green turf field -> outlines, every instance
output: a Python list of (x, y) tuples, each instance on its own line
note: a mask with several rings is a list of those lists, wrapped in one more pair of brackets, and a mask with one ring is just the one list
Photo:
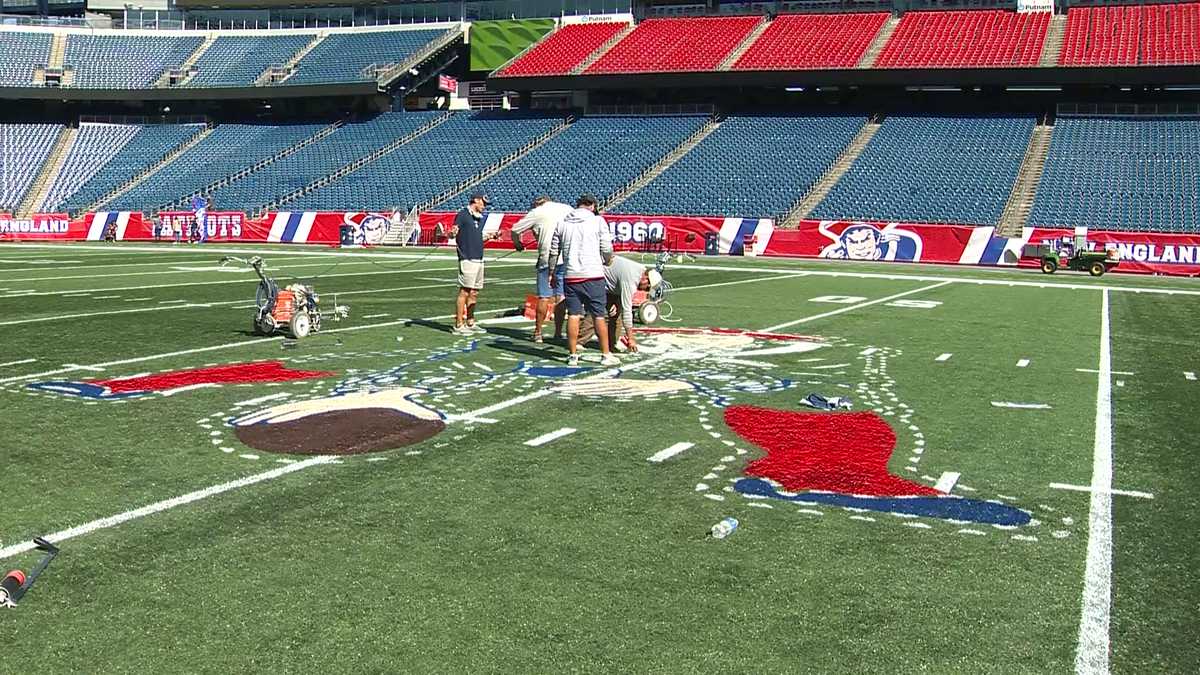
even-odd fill
[[(0, 245), (0, 392), (3, 414), (0, 566), (29, 570), (38, 559), (30, 538), (47, 534), (63, 551), (16, 609), (0, 610), (0, 672), (458, 671), (785, 672), (1196, 672), (1200, 659), (1194, 631), (1200, 605), (1197, 464), (1200, 287), (1188, 280), (895, 265), (703, 257), (667, 267), (674, 313), (619, 369), (567, 369), (563, 346), (528, 342), (529, 323), (504, 315), (532, 292), (532, 259), (521, 254), (489, 264), (479, 310), (489, 332), (475, 340), (449, 335), (455, 265), (448, 253), (396, 249), (349, 252), (249, 246)], [(254, 273), (216, 267), (222, 254), (263, 255), (279, 278), (313, 279), (324, 301), (350, 305), (350, 318), (294, 345), (251, 333)], [(170, 372), (274, 362), (300, 379), (256, 383), (165, 379)], [(851, 412), (819, 412), (800, 404), (809, 393), (852, 398)], [(742, 525), (723, 541), (704, 537), (711, 526), (729, 515)], [(301, 438), (309, 455), (277, 452), (281, 433)], [(386, 450), (351, 454), (378, 425)], [(397, 439), (424, 423), (434, 435), (407, 445)], [(123, 390), (119, 380), (136, 376), (158, 388)]]

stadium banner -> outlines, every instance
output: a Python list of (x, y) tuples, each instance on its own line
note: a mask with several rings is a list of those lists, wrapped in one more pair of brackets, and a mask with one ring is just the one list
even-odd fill
[[(605, 214), (618, 250), (658, 250), (725, 255), (751, 255), (917, 263), (1037, 267), (1038, 260), (1020, 258), (1024, 246), (1074, 236), (1074, 229), (1024, 228), (1020, 237), (1010, 238), (998, 236), (994, 227), (859, 221), (802, 221), (796, 229), (777, 229), (771, 219), (707, 217), (671, 217)], [(1087, 234), (1090, 247), (1115, 250), (1120, 264), (1114, 271), (1166, 275), (1200, 276), (1200, 235), (1091, 230)], [(523, 214), (490, 213), (485, 217), (485, 233), (501, 231), (501, 237), (486, 244), (487, 248), (506, 249), (513, 246), (507, 233)], [(413, 240), (425, 241), (429, 232), (439, 224), (448, 230), (453, 225), (453, 212), (421, 213), (420, 232), (413, 233)], [(528, 234), (525, 244), (533, 243)]]
[[(245, 213), (230, 211), (212, 211), (207, 213), (205, 219), (206, 239), (217, 241), (244, 241), (243, 234), (247, 221)], [(195, 211), (165, 211), (158, 214), (159, 219), (165, 231), (159, 234), (162, 239), (170, 238), (175, 229), (180, 229), (185, 239), (189, 237), (195, 224)], [(153, 222), (143, 222), (143, 226), (132, 234), (127, 230), (124, 239), (135, 240), (154, 239)]]
[(82, 228), (82, 224), (77, 225), (72, 223), (68, 214), (35, 214), (27, 218), (17, 218), (7, 214), (0, 214), (0, 241), (43, 240), (66, 239), (82, 239), (86, 233)]

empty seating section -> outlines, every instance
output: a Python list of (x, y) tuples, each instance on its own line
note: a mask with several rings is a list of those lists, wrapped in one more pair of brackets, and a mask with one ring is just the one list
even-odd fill
[(791, 209), (825, 173), (864, 124), (865, 118), (833, 116), (814, 117), (792, 116), (746, 116), (727, 118), (720, 126), (678, 161), (619, 206), (620, 212), (639, 214), (682, 214), (716, 216), (781, 216)]
[(855, 219), (991, 225), (998, 222), (1017, 176), (1034, 126), (1033, 118), (999, 117), (972, 118), (962, 117), (889, 117), (828, 195), (810, 215), (822, 219)]
[(56, 212), (60, 204), (77, 191), (130, 142), (140, 129), (138, 125), (82, 123), (62, 166), (39, 210), (46, 212)]
[(385, 113), (370, 121), (348, 123), (327, 136), (293, 154), (274, 162), (266, 169), (252, 173), (212, 192), (214, 202), (228, 208), (245, 209), (251, 211), (304, 187), (348, 164), (416, 131), (444, 113), (433, 112), (408, 112), (404, 113)]
[(194, 64), (198, 72), (185, 83), (189, 87), (251, 85), (269, 66), (285, 64), (314, 38), (315, 34), (301, 35), (257, 36), (219, 36)]
[(815, 14), (787, 15), (776, 18), (767, 29), (735, 63), (732, 70), (753, 70), (835, 68), (854, 68), (889, 17), (889, 13), (858, 13), (854, 14)]
[(1059, 118), (1055, 126), (1048, 155), (1029, 220), (1031, 226), (1086, 226), (1091, 228), (1200, 233), (1200, 119)]
[(1048, 12), (1022, 13), (999, 10), (977, 10), (973, 11), (926, 11), (905, 13), (878, 58), (874, 67), (882, 68), (1035, 66), (1039, 61), (1051, 17)]
[[(268, 158), (312, 136), (328, 125), (321, 124), (271, 125), (223, 124), (214, 129), (209, 135), (142, 182), (106, 205), (110, 210), (129, 209), (141, 210), (167, 205), (190, 194), (204, 190), (208, 185)], [(226, 208), (234, 205), (214, 202), (215, 208)]]
[(351, 209), (381, 209), (399, 206), (406, 209), (430, 199), (456, 186), (515, 152), (563, 122), (560, 118), (522, 117), (484, 113), (456, 113), (452, 118), (398, 149), (328, 185), (310, 192), (284, 206), (292, 210)]
[(37, 33), (0, 31), (0, 86), (31, 86), (35, 66), (48, 64), (50, 57), (52, 37), (49, 33)]
[[(485, 182), (481, 187), (493, 199), (493, 208), (519, 212), (528, 209), (531, 198), (545, 193), (558, 201), (569, 202), (583, 192), (592, 192), (602, 201), (633, 181), (700, 129), (708, 118), (700, 116), (665, 116), (661, 117), (585, 117)], [(465, 195), (461, 195), (454, 206), (465, 205)]]
[(757, 16), (736, 16), (732, 17), (699, 17), (647, 19), (584, 71), (588, 74), (613, 73), (688, 71), (712, 71), (755, 29), (762, 19)]
[(331, 82), (375, 80), (376, 74), (367, 70), (372, 66), (383, 68), (404, 62), (437, 38), (445, 34), (446, 29), (423, 29), (419, 30), (395, 30), (376, 32), (346, 33), (333, 33), (328, 35), (298, 62), (296, 72), (283, 83), (288, 84), (315, 84)]
[(200, 36), (141, 36), (95, 35), (72, 33), (68, 37), (64, 64), (74, 68), (75, 74), (72, 86), (83, 88), (113, 88), (124, 89), (145, 88), (154, 85), (168, 68), (181, 66), (204, 41)]
[(64, 127), (57, 124), (0, 124), (0, 210), (16, 210), (35, 181)]
[(1077, 66), (1200, 64), (1200, 3), (1069, 8), (1063, 46), (1059, 61), (1060, 65)]
[(202, 131), (205, 126), (198, 124), (164, 124), (144, 126), (114, 155), (75, 191), (64, 199), (54, 210), (77, 213), (132, 179), (148, 170), (173, 150)]
[(568, 74), (587, 59), (593, 53), (627, 27), (627, 23), (568, 24), (549, 35), (538, 44), (497, 74), (503, 76), (560, 75)]

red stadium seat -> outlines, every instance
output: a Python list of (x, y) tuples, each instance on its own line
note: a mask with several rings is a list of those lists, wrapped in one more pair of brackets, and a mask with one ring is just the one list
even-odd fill
[(1019, 13), (999, 10), (980, 10), (976, 11), (937, 11), (911, 12), (904, 15), (890, 39), (881, 52), (875, 66), (882, 68), (958, 67), (1015, 67), (1036, 65), (1039, 61), (1050, 20), (1050, 13)]
[(1068, 66), (1145, 65), (1200, 64), (1200, 3), (1130, 6), (1071, 8), (1068, 13), (1063, 49), (1058, 64)]
[(567, 25), (547, 36), (544, 40), (496, 75), (504, 76), (567, 75), (594, 52), (627, 27), (628, 23), (588, 23)]
[(854, 14), (815, 14), (787, 15), (776, 18), (767, 29), (734, 64), (732, 70), (793, 70), (823, 68), (854, 68), (890, 15), (886, 13), (858, 13)]
[(585, 70), (586, 74), (652, 72), (712, 71), (755, 29), (762, 19), (757, 16), (654, 18), (645, 20), (597, 61)]

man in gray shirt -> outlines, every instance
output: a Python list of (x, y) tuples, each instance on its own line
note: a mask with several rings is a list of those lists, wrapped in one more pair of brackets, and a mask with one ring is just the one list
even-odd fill
[(627, 258), (615, 256), (609, 265), (605, 267), (605, 280), (609, 307), (616, 311), (610, 313), (610, 317), (615, 314), (616, 325), (610, 327), (609, 334), (614, 345), (618, 343), (622, 329), (624, 339), (628, 346), (630, 352), (637, 352), (638, 348), (633, 328), (633, 300), (636, 291), (649, 291), (658, 287), (662, 280), (661, 274), (657, 271)]

